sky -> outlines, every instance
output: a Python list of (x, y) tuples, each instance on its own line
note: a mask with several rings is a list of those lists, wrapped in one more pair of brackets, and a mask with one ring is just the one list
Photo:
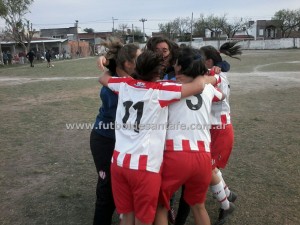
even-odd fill
[[(225, 15), (229, 22), (239, 18), (248, 18), (252, 20), (268, 20), (272, 18), (276, 12), (282, 9), (300, 9), (300, 0), (235, 0), (216, 1), (206, 0), (182, 0), (178, 1), (174, 0), (104, 0), (35, 0), (29, 8), (30, 12), (25, 15), (25, 18), (29, 20), (33, 24), (33, 28), (37, 30), (49, 28), (56, 28), (73, 27), (76, 20), (78, 20), (80, 29), (91, 28), (96, 32), (112, 31), (112, 28), (118, 29), (120, 24), (125, 24), (130, 28), (138, 29), (143, 31), (143, 24), (140, 20), (145, 18), (144, 27), (145, 33), (151, 36), (151, 32), (159, 32), (158, 23), (164, 24), (172, 21), (179, 17), (182, 18), (191, 17), (195, 20), (202, 14), (205, 16), (213, 15), (221, 17)], [(0, 30), (5, 27), (4, 21), (0, 19)]]

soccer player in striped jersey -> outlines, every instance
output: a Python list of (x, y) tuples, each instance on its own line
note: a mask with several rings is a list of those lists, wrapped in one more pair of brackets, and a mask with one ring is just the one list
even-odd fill
[[(219, 74), (220, 78), (218, 86), (227, 97), (221, 102), (212, 103), (211, 120), (212, 127), (210, 131), (211, 135), (211, 149), (213, 170), (212, 173), (212, 180), (210, 186), (213, 196), (217, 199), (220, 204), (219, 217), (215, 224), (216, 225), (224, 224), (229, 216), (233, 212), (235, 207), (233, 203), (236, 200), (237, 196), (234, 192), (230, 191), (223, 178), (220, 168), (224, 169), (226, 166), (233, 148), (234, 137), (233, 128), (231, 121), (229, 100), (230, 90), (230, 85), (226, 73), (222, 72)], [(209, 69), (223, 61), (220, 52), (231, 57), (239, 59), (235, 56), (241, 54), (241, 46), (236, 44), (238, 42), (226, 42), (220, 47), (219, 51), (212, 46), (205, 46), (199, 49), (206, 59), (205, 64)]]
[[(196, 224), (209, 225), (210, 221), (209, 217), (205, 208), (205, 203), (206, 193), (210, 183), (211, 177), (210, 135), (209, 131), (210, 127), (210, 116), (211, 106), (213, 101), (220, 101), (224, 98), (223, 94), (210, 84), (206, 84), (203, 92), (183, 99), (169, 106), (169, 115), (168, 119), (169, 127), (167, 133), (163, 165), (161, 190), (159, 199), (161, 204), (158, 208), (156, 217), (155, 224), (160, 225), (168, 225), (167, 212), (169, 208), (169, 201), (172, 195), (183, 185), (185, 186), (184, 193), (184, 199), (191, 207)], [(185, 47), (179, 50), (177, 62), (174, 67), (175, 68), (176, 80), (184, 84), (190, 83), (200, 75), (204, 76), (208, 72), (198, 51), (189, 47)]]
[[(236, 206), (232, 203), (236, 200), (237, 196), (234, 192), (230, 191), (223, 178), (219, 168), (224, 168), (227, 164), (233, 145), (233, 130), (230, 118), (230, 109), (229, 102), (230, 86), (225, 72), (223, 68), (217, 79), (217, 84), (221, 91), (225, 94), (226, 98), (222, 101), (218, 102), (213, 102), (211, 115), (212, 127), (210, 131), (211, 135), (211, 151), (213, 171), (212, 172), (212, 179), (210, 184), (210, 188), (213, 193), (213, 196), (219, 201), (220, 205), (219, 215), (217, 220), (213, 225), (220, 225), (225, 223), (234, 210)], [(220, 53), (222, 53), (230, 57), (239, 59), (235, 55), (241, 54), (240, 46), (235, 42), (227, 42), (222, 45), (219, 50), (216, 49), (212, 46), (205, 46), (200, 49), (201, 55), (204, 55), (206, 67), (212, 71), (211, 75), (215, 75), (211, 69), (216, 66), (225, 65)], [(175, 225), (184, 225), (190, 209), (183, 199), (183, 194), (180, 200), (179, 209), (176, 218)], [(231, 67), (228, 63), (227, 71)]]
[(145, 51), (137, 58), (136, 65), (136, 79), (129, 78), (119, 78), (111, 77), (106, 73), (99, 78), (99, 82), (103, 85), (108, 87), (119, 95), (115, 125), (116, 143), (111, 166), (113, 195), (118, 213), (124, 214), (120, 224), (125, 225), (152, 224), (155, 216), (161, 182), (161, 166), (163, 158), (164, 146), (166, 131), (166, 127), (168, 112), (168, 105), (183, 98), (202, 92), (204, 88), (205, 79), (202, 77), (195, 78), (193, 82), (186, 84), (180, 84), (165, 82), (158, 82), (161, 76), (161, 69), (162, 57), (158, 54), (151, 51)]
[[(111, 225), (113, 214), (115, 210), (115, 206), (112, 192), (110, 166), (115, 144), (115, 131), (113, 126), (111, 126), (115, 120), (117, 106), (118, 100), (118, 96), (107, 87), (102, 87), (100, 93), (100, 101), (101, 107), (99, 108), (99, 112), (96, 118), (93, 129), (90, 135), (90, 147), (98, 175), (98, 179), (96, 189), (96, 198), (94, 214), (93, 225)], [(118, 38), (111, 38), (102, 44), (108, 49), (106, 57), (113, 59), (108, 72), (113, 76), (119, 77), (126, 76), (130, 76), (135, 70), (135, 62), (137, 57), (141, 52), (138, 46), (132, 43), (124, 45)]]

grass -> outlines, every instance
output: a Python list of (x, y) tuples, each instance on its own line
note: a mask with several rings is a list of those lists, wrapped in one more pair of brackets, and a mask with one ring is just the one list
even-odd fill
[[(9, 77), (24, 78), (69, 77), (69, 80), (39, 81), (24, 83), (11, 83), (0, 80), (0, 133), (1, 150), (0, 155), (0, 225), (42, 225), (46, 224), (61, 225), (70, 224), (79, 225), (92, 224), (97, 176), (89, 147), (89, 129), (66, 129), (66, 123), (93, 123), (99, 107), (99, 85), (96, 78), (80, 80), (71, 77), (97, 77), (100, 73), (96, 67), (96, 58), (74, 60), (57, 61), (54, 68), (48, 69), (45, 63), (36, 64), (32, 69), (29, 65), (0, 68), (0, 79)], [(231, 81), (233, 85), (231, 99), (232, 115), (235, 132), (235, 146), (228, 166), (223, 172), (226, 181), (232, 190), (238, 193), (237, 209), (228, 224), (237, 225), (295, 225), (300, 224), (299, 155), (300, 138), (298, 134), (300, 121), (299, 112), (300, 105), (297, 99), (300, 94), (299, 71), (300, 63), (285, 63), (297, 61), (300, 57), (299, 50), (283, 50), (279, 51), (245, 51), (241, 61), (225, 58), (231, 63), (232, 73)], [(207, 200), (207, 209), (213, 223), (217, 217), (218, 205), (208, 193)], [(293, 71), (294, 80), (289, 79), (289, 71)], [(186, 224), (193, 224), (192, 215)], [(113, 224), (118, 224), (116, 215)], [(258, 76), (258, 72), (269, 72)], [(285, 71), (279, 75), (277, 71)]]
[(83, 58), (71, 60), (53, 60), (52, 63), (55, 66), (51, 68), (47, 68), (47, 63), (43, 61), (35, 61), (34, 63), (35, 67), (33, 68), (30, 67), (30, 64), (18, 65), (11, 65), (0, 67), (0, 76), (24, 77), (32, 77), (37, 78), (53, 76), (76, 77), (81, 76), (79, 77), (97, 76), (99, 73), (96, 67), (96, 57), (90, 57), (88, 58)]
[[(279, 51), (271, 50), (253, 50), (243, 51), (240, 61), (235, 59), (230, 58), (225, 56), (223, 59), (228, 61), (231, 65), (231, 72), (253, 72), (256, 67), (260, 68), (258, 70), (262, 72), (275, 71), (273, 72), (288, 71), (300, 71), (299, 56), (299, 49), (290, 49), (288, 50), (283, 50)], [(297, 61), (299, 63), (290, 63)]]

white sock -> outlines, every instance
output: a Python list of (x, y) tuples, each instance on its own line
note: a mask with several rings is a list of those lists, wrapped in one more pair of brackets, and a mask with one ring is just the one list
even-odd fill
[(218, 201), (221, 205), (221, 208), (225, 210), (229, 209), (230, 205), (229, 206), (229, 201), (227, 199), (222, 181), (219, 181), (221, 182), (217, 184), (210, 187), (211, 190), (213, 194)]
[(216, 174), (220, 179), (222, 181), (227, 198), (228, 196), (229, 198), (230, 192), (229, 187), (227, 186), (222, 176), (222, 174), (220, 170), (218, 170), (218, 172)]

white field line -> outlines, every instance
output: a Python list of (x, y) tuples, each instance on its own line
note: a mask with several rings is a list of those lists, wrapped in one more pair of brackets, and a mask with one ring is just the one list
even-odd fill
[(54, 77), (38, 78), (34, 78), (26, 77), (28, 78), (12, 77), (0, 77), (0, 86), (7, 85), (13, 85), (29, 83), (34, 82), (48, 81), (52, 81), (71, 80), (81, 80), (94, 79), (98, 79), (98, 77)]
[(255, 68), (254, 66), (254, 72), (257, 72), (264, 67), (270, 66), (271, 65), (282, 64), (284, 63), (289, 64), (293, 64), (300, 63), (300, 61), (286, 61), (284, 62), (280, 62), (265, 64), (256, 66)]

